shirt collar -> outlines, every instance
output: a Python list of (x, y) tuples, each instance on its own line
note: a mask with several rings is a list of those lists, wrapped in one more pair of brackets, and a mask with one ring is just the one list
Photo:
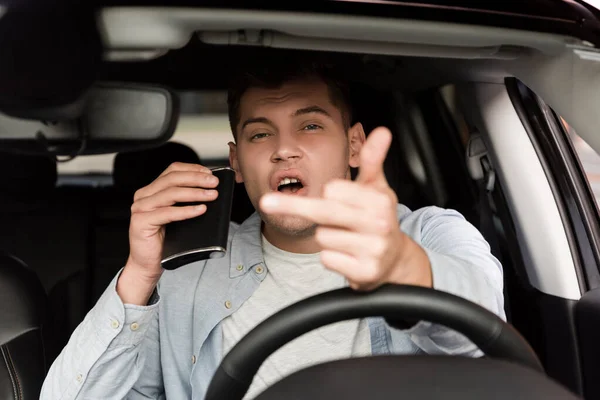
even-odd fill
[(259, 213), (255, 212), (243, 222), (233, 236), (231, 244), (231, 254), (230, 277), (234, 278), (246, 273), (257, 264), (264, 263), (264, 259), (262, 250), (261, 233), (261, 219)]

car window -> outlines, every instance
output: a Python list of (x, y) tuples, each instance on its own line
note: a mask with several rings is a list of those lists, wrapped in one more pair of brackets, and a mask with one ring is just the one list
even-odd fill
[(582, 138), (575, 131), (562, 117), (561, 121), (566, 130), (578, 157), (595, 199), (596, 207), (600, 204), (600, 155)]
[[(187, 145), (196, 151), (205, 166), (222, 165), (228, 159), (228, 148), (227, 143), (232, 140), (227, 113), (226, 91), (185, 91), (179, 93), (181, 111), (179, 121), (175, 132), (171, 140)], [(71, 161), (58, 164), (58, 175), (74, 175), (111, 174), (115, 153), (97, 155), (81, 156)]]

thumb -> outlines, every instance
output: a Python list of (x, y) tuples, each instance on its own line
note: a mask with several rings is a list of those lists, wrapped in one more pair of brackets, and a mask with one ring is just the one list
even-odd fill
[(392, 135), (388, 128), (382, 127), (378, 127), (371, 132), (364, 144), (360, 152), (359, 159), (359, 172), (356, 181), (361, 183), (372, 184), (383, 184), (387, 185), (387, 181), (385, 177), (383, 165), (392, 141)]

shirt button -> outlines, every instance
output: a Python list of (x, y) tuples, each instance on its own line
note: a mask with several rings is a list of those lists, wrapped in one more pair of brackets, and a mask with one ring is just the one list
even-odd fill
[(243, 265), (239, 264), (241, 265), (237, 265), (236, 269), (239, 271), (242, 271), (243, 269)]
[(119, 326), (119, 322), (116, 320), (111, 320), (111, 327), (115, 329), (117, 329)]
[(192, 357), (192, 364), (195, 364), (196, 362), (196, 357), (194, 354)]
[(232, 305), (231, 301), (227, 300), (224, 304), (227, 309), (230, 309)]
[(133, 331), (137, 331), (139, 328), (139, 324), (135, 322), (130, 325), (130, 329)]
[(77, 374), (76, 378), (77, 382), (81, 382), (83, 378), (81, 374)]
[(262, 274), (264, 272), (264, 268), (263, 267), (259, 265), (255, 270), (257, 274)]

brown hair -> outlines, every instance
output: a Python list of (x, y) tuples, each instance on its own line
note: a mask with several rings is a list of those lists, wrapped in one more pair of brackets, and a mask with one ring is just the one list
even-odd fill
[(349, 129), (352, 118), (349, 84), (341, 78), (341, 74), (333, 64), (314, 56), (296, 56), (294, 57), (280, 57), (276, 59), (262, 59), (254, 63), (244, 65), (231, 81), (228, 92), (228, 109), (230, 125), (235, 139), (237, 135), (236, 128), (240, 121), (240, 106), (241, 98), (248, 89), (256, 87), (271, 89), (280, 87), (287, 82), (315, 78), (324, 82), (328, 87), (330, 99), (333, 105), (337, 107), (341, 112), (345, 131)]

